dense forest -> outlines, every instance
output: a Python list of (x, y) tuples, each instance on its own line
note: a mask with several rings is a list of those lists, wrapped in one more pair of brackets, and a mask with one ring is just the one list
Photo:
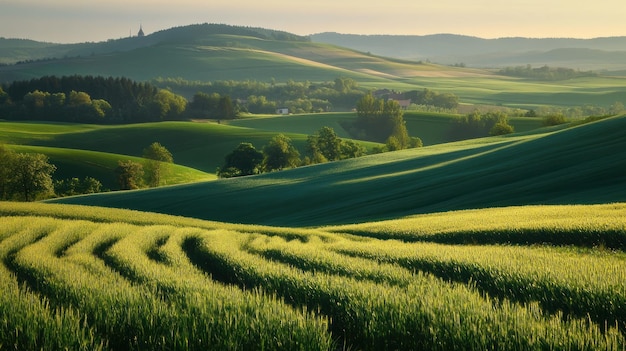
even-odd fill
[(47, 76), (27, 81), (16, 81), (0, 88), (0, 117), (13, 120), (25, 119), (91, 123), (123, 123), (142, 122), (177, 118), (184, 111), (186, 103), (185, 99), (163, 89), (159, 89), (152, 84), (136, 82), (126, 78), (110, 78), (87, 76)]

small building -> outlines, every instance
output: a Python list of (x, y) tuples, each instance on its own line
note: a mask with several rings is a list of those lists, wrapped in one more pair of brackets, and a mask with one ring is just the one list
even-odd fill
[(143, 37), (145, 36), (144, 32), (142, 28), (142, 25), (140, 25), (140, 29), (137, 35), (137, 37)]
[(408, 109), (411, 103), (411, 99), (388, 99), (390, 100), (397, 101), (401, 108), (405, 110)]
[(289, 113), (289, 109), (287, 108), (280, 108), (276, 110), (276, 114), (284, 115), (288, 115)]

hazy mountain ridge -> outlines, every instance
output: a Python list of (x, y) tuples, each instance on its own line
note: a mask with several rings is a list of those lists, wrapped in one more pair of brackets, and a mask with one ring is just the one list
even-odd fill
[(138, 37), (134, 34), (126, 38), (112, 39), (101, 42), (90, 42), (71, 44), (48, 43), (25, 39), (0, 38), (0, 64), (12, 64), (23, 61), (30, 61), (94, 55), (128, 51), (164, 43), (173, 42), (181, 44), (202, 44), (205, 37), (215, 34), (246, 36), (262, 39), (268, 39), (290, 41), (310, 41), (307, 37), (300, 36), (286, 32), (261, 28), (234, 26), (222, 24), (200, 24), (176, 27), (155, 32), (144, 37)]
[(519, 37), (490, 39), (450, 34), (439, 34), (419, 36), (409, 35), (361, 35), (328, 32), (311, 35), (312, 42), (324, 42), (378, 55), (417, 60), (426, 60), (446, 64), (463, 63), (467, 65), (481, 67), (499, 67), (515, 64), (553, 65), (562, 62), (578, 63), (580, 57), (588, 60), (585, 69), (600, 69), (604, 67), (611, 68), (616, 65), (623, 65), (626, 54), (626, 37), (609, 37), (589, 39), (561, 38), (525, 38)]

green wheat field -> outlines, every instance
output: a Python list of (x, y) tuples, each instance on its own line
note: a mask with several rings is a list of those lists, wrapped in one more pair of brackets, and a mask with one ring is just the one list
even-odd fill
[(622, 350), (626, 345), (623, 332), (626, 325), (626, 254), (626, 204), (510, 207), (413, 216), (397, 220), (356, 225), (309, 228), (292, 228), (229, 224), (125, 210), (66, 205), (1, 203), (0, 256), (1, 308), (0, 340), (15, 340), (1, 348), (94, 350), (147, 349), (209, 349), (237, 350), (252, 348), (302, 350), (362, 349), (409, 349)]

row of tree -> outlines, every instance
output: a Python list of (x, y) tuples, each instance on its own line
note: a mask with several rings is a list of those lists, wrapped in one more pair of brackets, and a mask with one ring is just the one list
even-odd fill
[(287, 108), (294, 113), (321, 112), (335, 110), (341, 110), (350, 111), (354, 106), (354, 102), (367, 93), (367, 89), (361, 88), (354, 79), (346, 77), (338, 77), (333, 81), (318, 83), (313, 83), (308, 81), (300, 82), (290, 80), (283, 84), (278, 84), (273, 80), (267, 83), (256, 81), (238, 81), (192, 82), (177, 78), (157, 78), (153, 82), (158, 88), (170, 88), (187, 96), (191, 96), (199, 92), (209, 95), (216, 94), (220, 96), (230, 96), (232, 100), (239, 103), (239, 108), (243, 111), (260, 114), (273, 113), (279, 108)]
[(501, 111), (491, 111), (483, 113), (478, 110), (476, 110), (460, 118), (459, 118), (453, 126), (450, 133), (453, 140), (460, 140), (484, 137), (490, 135), (495, 136), (509, 134), (514, 132), (514, 128), (508, 122), (508, 115)]
[[(16, 81), (0, 87), (0, 118), (15, 120), (42, 120), (87, 123), (131, 123), (199, 118), (224, 119), (236, 118), (240, 112), (259, 114), (273, 114), (280, 108), (287, 108), (290, 113), (303, 113), (353, 109), (355, 102), (368, 94), (366, 90), (359, 87), (355, 79), (340, 77), (331, 82), (319, 83), (289, 81), (283, 84), (244, 81), (192, 82), (176, 79), (159, 79), (151, 83), (138, 83), (126, 78), (110, 78), (74, 75), (61, 77), (47, 76), (26, 81)], [(443, 108), (456, 108), (459, 99), (453, 94), (436, 92), (425, 89), (394, 95), (410, 98), (413, 104)], [(192, 97), (191, 101), (171, 91), (172, 88), (180, 92), (186, 92)]]
[(279, 134), (270, 140), (261, 150), (257, 150), (251, 143), (245, 142), (240, 143), (232, 152), (226, 155), (224, 163), (217, 171), (219, 177), (226, 178), (250, 175), (298, 167), (298, 166), (332, 161), (363, 156), (367, 153), (364, 147), (351, 140), (344, 140), (339, 137), (331, 127), (323, 127), (315, 133), (307, 137), (305, 157), (301, 159), (300, 153), (294, 145), (289, 137)]
[(560, 67), (553, 68), (546, 65), (534, 68), (529, 64), (525, 66), (506, 67), (500, 70), (498, 74), (509, 76), (553, 81), (558, 80), (563, 80), (581, 77), (590, 77), (597, 76), (597, 74), (591, 71), (583, 71)]

